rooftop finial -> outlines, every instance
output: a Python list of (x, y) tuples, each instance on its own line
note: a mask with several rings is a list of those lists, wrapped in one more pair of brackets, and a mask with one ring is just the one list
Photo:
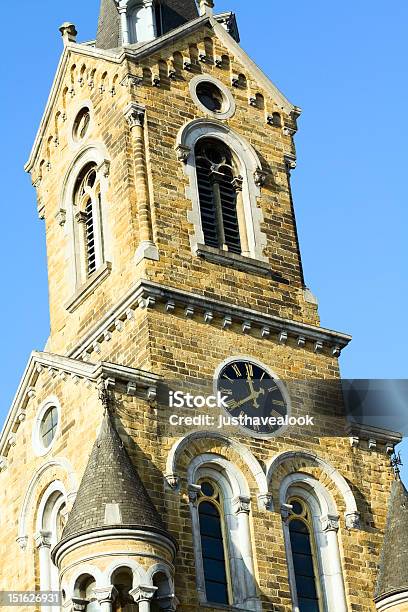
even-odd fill
[(214, 0), (199, 0), (199, 7), (200, 15), (204, 16), (205, 15), (213, 15), (214, 4)]
[(394, 450), (394, 453), (391, 458), (391, 466), (393, 469), (395, 476), (397, 480), (400, 480), (400, 468), (403, 464), (400, 453), (397, 454)]
[(64, 46), (68, 45), (70, 43), (76, 43), (76, 38), (78, 31), (77, 33), (76, 26), (72, 23), (68, 22), (64, 22), (59, 29), (63, 38)]

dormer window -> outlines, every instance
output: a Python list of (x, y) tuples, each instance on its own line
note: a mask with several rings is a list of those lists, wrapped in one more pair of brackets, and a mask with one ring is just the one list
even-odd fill
[(155, 3), (151, 0), (136, 0), (136, 1), (128, 4), (127, 14), (129, 41), (130, 44), (145, 42), (153, 39), (157, 36), (156, 15)]

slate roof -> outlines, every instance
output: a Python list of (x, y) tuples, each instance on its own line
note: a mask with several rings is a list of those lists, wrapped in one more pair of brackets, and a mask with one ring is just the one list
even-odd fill
[(105, 415), (100, 432), (93, 448), (86, 468), (72, 509), (63, 532), (60, 544), (75, 536), (97, 530), (112, 528), (123, 528), (158, 532), (172, 540), (171, 536), (166, 532), (164, 524), (147, 491), (118, 434), (111, 421), (111, 416)]
[[(115, 0), (101, 0), (100, 11), (96, 41), (96, 47), (102, 49), (114, 49), (121, 46), (121, 32), (120, 17)], [(198, 14), (197, 6), (195, 0), (161, 0), (162, 12), (163, 35), (168, 32), (193, 19), (197, 18)]]
[(376, 601), (397, 593), (408, 591), (408, 492), (401, 481), (398, 478), (393, 484), (390, 499), (384, 540), (376, 591)]

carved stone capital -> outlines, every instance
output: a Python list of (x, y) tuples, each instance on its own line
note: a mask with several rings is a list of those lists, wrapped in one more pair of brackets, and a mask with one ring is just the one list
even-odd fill
[(337, 532), (339, 528), (339, 517), (334, 515), (328, 515), (321, 517), (322, 532), (326, 532), (333, 531)]
[(113, 585), (108, 585), (110, 586), (94, 588), (93, 591), (97, 601), (101, 604), (109, 602), (113, 602), (116, 598), (118, 593), (116, 589)]
[(28, 536), (21, 536), (16, 539), (16, 541), (22, 551), (26, 550), (28, 543)]
[(272, 500), (272, 494), (268, 493), (264, 493), (266, 494), (260, 494), (257, 496), (259, 508), (260, 508), (264, 510), (271, 510), (273, 506)]
[(356, 511), (346, 514), (345, 518), (346, 524), (346, 528), (351, 530), (352, 529), (359, 529), (361, 525), (360, 514), (360, 513)]
[(284, 158), (287, 171), (290, 173), (292, 170), (296, 169), (296, 165), (297, 165), (295, 156), (291, 154), (286, 154)]
[(179, 485), (179, 478), (177, 474), (172, 473), (170, 474), (165, 475), (165, 479), (169, 487), (173, 490), (174, 490), (178, 489)]
[(131, 103), (125, 111), (125, 117), (131, 130), (135, 127), (143, 127), (144, 123), (145, 115), (145, 108), (135, 103)]
[(254, 178), (256, 186), (262, 187), (265, 185), (267, 177), (267, 173), (261, 169), (257, 169), (254, 174)]
[(176, 151), (178, 160), (184, 163), (187, 163), (189, 157), (191, 152), (191, 148), (181, 144), (176, 147)]
[(51, 548), (51, 539), (52, 535), (51, 532), (42, 530), (38, 532), (37, 532), (34, 537), (35, 544), (37, 548)]
[(188, 487), (188, 494), (189, 502), (193, 504), (194, 505), (196, 505), (198, 498), (198, 497), (201, 492), (201, 485), (190, 484)]
[(232, 503), (233, 509), (235, 514), (241, 514), (239, 513), (249, 514), (250, 512), (250, 497), (242, 496), (238, 496), (234, 498), (233, 497)]
[(73, 597), (71, 600), (71, 608), (72, 612), (85, 612), (89, 603), (89, 601), (84, 599), (76, 598)]
[[(137, 87), (143, 83), (143, 75), (127, 74), (121, 82), (120, 84), (126, 87), (131, 91), (132, 89)], [(126, 13), (126, 8), (125, 11)]]
[(141, 585), (136, 588), (131, 590), (129, 593), (136, 603), (147, 602), (151, 601), (154, 596), (156, 592), (158, 587), (152, 586), (147, 586)]
[(110, 165), (111, 165), (110, 161), (105, 159), (101, 163), (97, 168), (98, 173), (102, 175), (104, 178), (108, 178), (110, 174)]
[(243, 178), (242, 176), (238, 176), (233, 178), (232, 183), (233, 188), (238, 192), (241, 192), (243, 188)]
[(292, 514), (292, 509), (293, 509), (292, 505), (288, 504), (282, 504), (280, 510), (280, 512), (282, 519), (284, 523), (287, 523), (289, 519)]
[(85, 212), (84, 211), (80, 211), (75, 214), (75, 220), (78, 222), (76, 223), (85, 224), (87, 220), (87, 216)]
[(67, 214), (65, 209), (61, 209), (56, 213), (55, 217), (59, 225), (62, 227), (65, 225), (66, 221), (66, 216)]

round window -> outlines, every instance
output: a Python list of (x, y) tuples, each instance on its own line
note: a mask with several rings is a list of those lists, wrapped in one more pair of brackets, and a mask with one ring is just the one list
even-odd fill
[(221, 112), (224, 110), (225, 102), (223, 94), (219, 88), (215, 84), (210, 82), (202, 81), (197, 85), (196, 92), (197, 96), (199, 100), (206, 108), (212, 112)]
[(84, 139), (88, 131), (91, 117), (89, 108), (85, 107), (84, 106), (78, 114), (74, 122), (73, 133), (73, 137), (76, 142), (78, 142)]
[(57, 431), (58, 425), (58, 412), (57, 407), (53, 406), (48, 408), (44, 414), (41, 421), (39, 430), (40, 438), (41, 443), (44, 449), (48, 449), (51, 445), (55, 437)]

